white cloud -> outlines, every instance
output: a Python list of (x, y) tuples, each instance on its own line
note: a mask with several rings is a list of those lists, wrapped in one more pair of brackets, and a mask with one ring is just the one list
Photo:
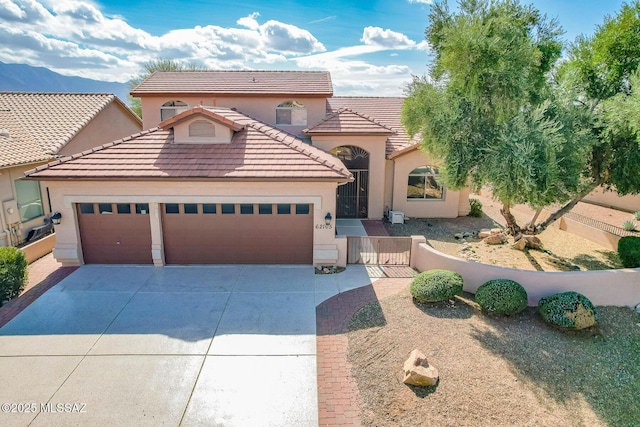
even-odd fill
[(427, 4), (430, 5), (433, 3), (433, 0), (408, 0), (408, 3), (412, 4), (413, 3)]
[(369, 27), (364, 28), (363, 35), (361, 40), (365, 45), (378, 46), (388, 49), (407, 49), (414, 48), (417, 44), (412, 40), (411, 40), (404, 34), (387, 29), (383, 29), (379, 27), (367, 26)]
[(260, 14), (258, 12), (254, 12), (249, 15), (245, 17), (241, 18), (237, 20), (237, 24), (243, 26), (252, 30), (257, 30), (260, 26), (256, 19)]

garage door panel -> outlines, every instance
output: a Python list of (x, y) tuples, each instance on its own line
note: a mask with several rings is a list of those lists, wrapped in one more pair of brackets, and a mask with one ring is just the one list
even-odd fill
[[(241, 205), (235, 205), (232, 214), (222, 214), (222, 205), (218, 204), (215, 214), (203, 214), (203, 205), (198, 205), (198, 214), (184, 214), (184, 206), (180, 207), (178, 214), (168, 214), (163, 208), (163, 238), (166, 263), (171, 264), (248, 264), (291, 263), (312, 264), (313, 231), (311, 215), (295, 215), (295, 205), (291, 205), (290, 214), (277, 215), (278, 207), (273, 204), (270, 215), (267, 205), (244, 205), (244, 212), (254, 212), (241, 214)], [(226, 204), (225, 209), (230, 210), (230, 206)]]
[(93, 212), (83, 212), (78, 206), (78, 218), (84, 263), (110, 264), (114, 263), (121, 264), (152, 264), (151, 247), (151, 236), (149, 216), (135, 213), (120, 214), (114, 209), (112, 214), (104, 214), (98, 213), (98, 206), (94, 205)]

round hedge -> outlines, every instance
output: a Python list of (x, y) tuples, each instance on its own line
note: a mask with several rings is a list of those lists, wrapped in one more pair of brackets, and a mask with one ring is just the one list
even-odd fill
[(459, 274), (453, 271), (435, 269), (421, 273), (415, 277), (411, 284), (410, 289), (411, 294), (417, 302), (422, 303), (446, 301), (461, 293), (463, 288), (463, 279)]
[(596, 323), (598, 316), (596, 308), (588, 298), (583, 295), (576, 292), (570, 291), (571, 292), (558, 293), (541, 299), (538, 304), (538, 308), (543, 320), (553, 325), (564, 329), (577, 330), (587, 328), (592, 326)]
[(510, 315), (518, 313), (524, 310), (528, 304), (528, 299), (526, 290), (518, 283), (512, 280), (506, 279), (495, 279), (485, 283), (478, 288), (475, 295), (475, 299), (483, 311), (491, 314), (506, 315)]

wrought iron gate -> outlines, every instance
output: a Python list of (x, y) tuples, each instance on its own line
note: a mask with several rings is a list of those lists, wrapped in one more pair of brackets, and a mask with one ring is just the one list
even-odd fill
[(350, 170), (354, 176), (354, 181), (338, 186), (337, 195), (337, 209), (336, 213), (338, 218), (366, 218), (368, 215), (368, 200), (369, 170)]

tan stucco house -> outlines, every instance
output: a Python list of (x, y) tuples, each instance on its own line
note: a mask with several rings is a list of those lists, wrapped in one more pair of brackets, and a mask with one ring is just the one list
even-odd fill
[(290, 71), (192, 71), (154, 73), (131, 92), (133, 96), (140, 97), (145, 131), (29, 171), (27, 178), (45, 181), (55, 202), (53, 208), (62, 214), (61, 223), (56, 226), (57, 243), (53, 255), (66, 265), (89, 263), (151, 263), (156, 264), (263, 263), (345, 264), (347, 240), (335, 234), (335, 218), (381, 219), (391, 211), (399, 211), (410, 217), (455, 217), (469, 213), (468, 192), (448, 191), (437, 182), (438, 164), (421, 152), (399, 124), (403, 98), (361, 97), (334, 97), (329, 73)]
[(114, 95), (94, 93), (50, 93), (0, 92), (0, 246), (17, 245), (23, 243), (33, 229), (44, 225), (44, 218), (51, 213), (51, 202), (46, 184), (31, 180), (21, 179), (25, 171), (59, 158), (97, 146), (140, 131), (143, 123), (133, 112)]

